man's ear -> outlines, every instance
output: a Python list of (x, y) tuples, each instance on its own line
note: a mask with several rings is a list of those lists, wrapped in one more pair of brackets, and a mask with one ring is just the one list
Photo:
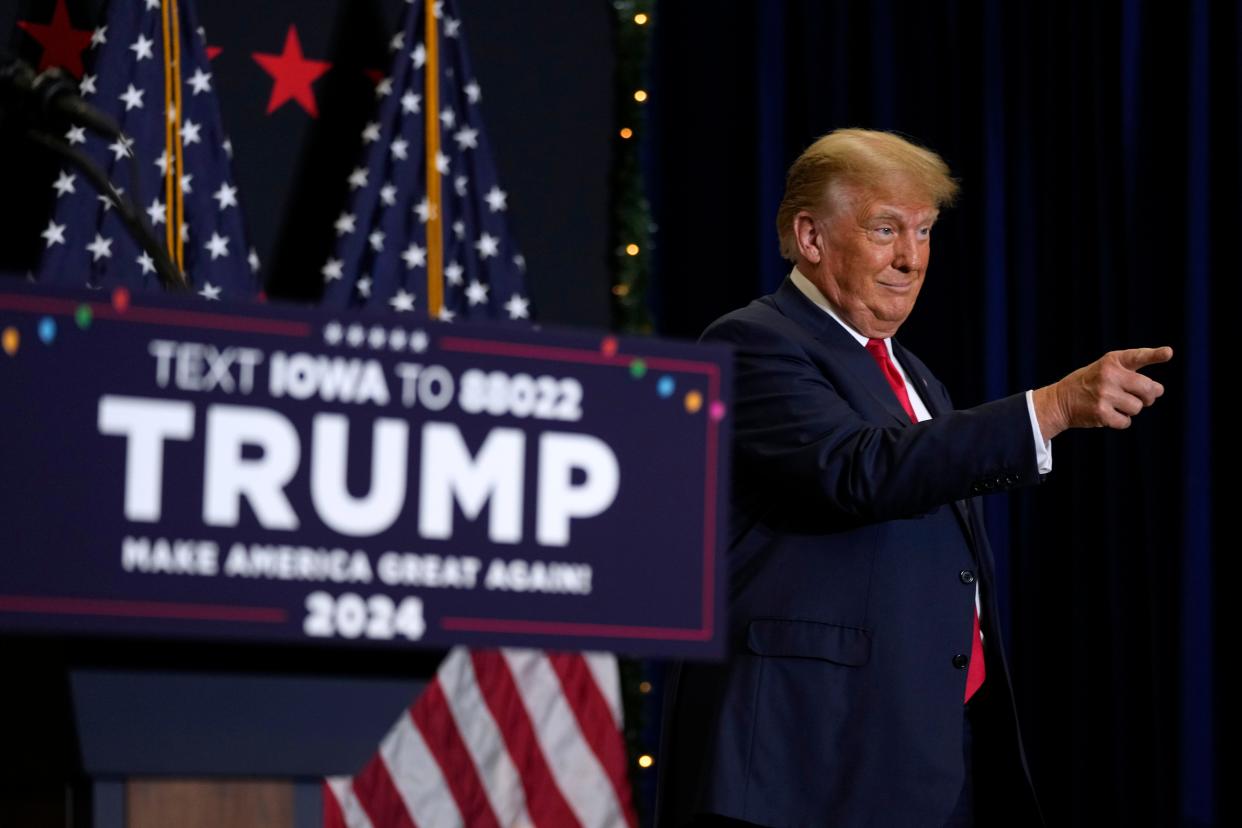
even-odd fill
[(796, 246), (799, 254), (810, 264), (819, 264), (822, 254), (822, 241), (819, 227), (812, 213), (805, 211), (801, 211), (794, 217), (794, 234)]

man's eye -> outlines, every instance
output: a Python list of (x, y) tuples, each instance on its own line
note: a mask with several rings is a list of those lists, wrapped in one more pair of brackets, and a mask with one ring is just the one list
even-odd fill
[(875, 228), (875, 232), (879, 235), (887, 237), (893, 235), (894, 232), (893, 228), (885, 226)]

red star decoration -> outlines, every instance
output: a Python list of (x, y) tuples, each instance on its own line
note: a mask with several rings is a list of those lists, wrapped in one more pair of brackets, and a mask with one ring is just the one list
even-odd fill
[(18, 21), (18, 26), (39, 43), (44, 48), (38, 67), (39, 73), (51, 67), (60, 67), (80, 79), (84, 72), (82, 53), (91, 43), (92, 31), (74, 29), (68, 13), (65, 0), (57, 0), (52, 19), (48, 24), (40, 24), (27, 21)]
[(267, 110), (269, 115), (287, 101), (294, 100), (312, 117), (318, 117), (316, 101), (311, 86), (313, 82), (331, 68), (330, 62), (304, 59), (295, 25), (289, 26), (282, 54), (253, 53), (252, 58), (275, 80)]

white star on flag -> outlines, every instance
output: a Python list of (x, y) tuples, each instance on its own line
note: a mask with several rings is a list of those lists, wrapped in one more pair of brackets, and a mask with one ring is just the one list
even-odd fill
[(155, 42), (147, 38), (143, 35), (139, 35), (138, 40), (129, 47), (135, 54), (135, 60), (140, 61), (144, 59), (149, 59), (153, 57), (153, 53), (152, 48)]
[(459, 286), (463, 284), (463, 276), (464, 268), (456, 261), (452, 261), (445, 267), (444, 272), (446, 278), (450, 285)]
[(432, 207), (427, 197), (424, 196), (420, 202), (413, 208), (413, 212), (417, 215), (421, 223), (428, 223), (432, 214)]
[(387, 97), (392, 92), (392, 83), (391, 78), (382, 78), (376, 86), (375, 92), (377, 98)]
[(193, 174), (182, 175), (180, 180), (182, 192), (188, 194), (192, 193), (191, 183), (193, 178)]
[(426, 50), (423, 43), (419, 43), (411, 53), (411, 59), (415, 68), (421, 68), (425, 65), (426, 59)]
[(450, 161), (449, 157), (442, 152), (437, 151), (435, 158), (435, 166), (441, 175), (447, 175), (449, 172), (449, 165)]
[(438, 320), (444, 322), (448, 323), (453, 321), (456, 315), (455, 312), (446, 306), (442, 305), (439, 313), (437, 316)]
[(385, 235), (382, 231), (376, 230), (371, 233), (368, 238), (369, 243), (373, 250), (379, 252), (383, 250)]
[(211, 84), (212, 74), (204, 72), (200, 66), (188, 80), (187, 78), (187, 83), (192, 87), (194, 95), (211, 91)]
[(91, 74), (84, 74), (78, 85), (79, 93), (84, 96), (95, 94), (97, 90), (95, 84), (97, 80), (97, 75)]
[(124, 102), (126, 111), (136, 108), (143, 108), (143, 100), (144, 90), (136, 89), (132, 83), (128, 85), (126, 92), (117, 97)]
[(238, 203), (236, 198), (237, 192), (237, 187), (229, 185), (227, 182), (223, 182), (218, 190), (211, 196), (218, 201), (219, 209), (223, 210), (228, 207), (232, 206), (236, 207)]
[(362, 133), (362, 138), (365, 144), (370, 144), (380, 138), (380, 125), (376, 122), (371, 122), (367, 124)]
[(169, 156), (167, 150), (163, 150), (154, 163), (159, 169), (162, 177), (167, 176), (169, 165)]
[(86, 142), (85, 128), (80, 126), (70, 127), (65, 136), (67, 142), (72, 145), (81, 144)]
[(102, 26), (95, 29), (92, 33), (90, 43), (91, 48), (104, 44), (107, 42), (106, 36), (107, 26)]
[(371, 292), (371, 280), (368, 276), (363, 276), (356, 283), (355, 287), (359, 295), (365, 298), (370, 296)]
[(420, 112), (421, 108), (421, 100), (422, 96), (409, 91), (407, 91), (400, 99), (402, 109), (405, 114), (416, 114)]
[(489, 207), (492, 212), (502, 211), (507, 209), (507, 193), (501, 190), (499, 187), (493, 186), (484, 197)]
[(396, 311), (400, 312), (413, 311), (415, 296), (407, 292), (403, 289), (399, 289), (397, 292), (389, 301), (390, 306)]
[(97, 232), (94, 241), (86, 246), (86, 249), (90, 251), (94, 262), (102, 258), (111, 257), (111, 252), (112, 238), (105, 238)]
[(358, 189), (366, 186), (368, 182), (368, 169), (359, 167), (353, 170), (348, 179), (351, 189)]
[(473, 148), (477, 148), (477, 141), (478, 131), (469, 127), (464, 127), (452, 136), (458, 145), (459, 149)]
[(220, 257), (228, 255), (228, 245), (229, 239), (213, 232), (210, 240), (204, 246), (210, 253), (213, 261)]
[(474, 104), (478, 103), (481, 97), (481, 90), (479, 84), (473, 80), (464, 87), (464, 91), (470, 103)]
[(195, 123), (187, 118), (182, 125), (180, 132), (181, 137), (185, 145), (195, 144), (200, 142), (200, 137), (201, 125)]
[(406, 160), (408, 156), (408, 143), (405, 139), (397, 138), (390, 143), (390, 152), (395, 160)]
[(64, 235), (67, 225), (63, 224), (57, 224), (54, 220), (50, 220), (48, 227), (40, 234), (46, 241), (46, 247), (49, 248), (56, 244), (66, 244)]
[(469, 181), (468, 176), (460, 175), (454, 179), (454, 185), (455, 193), (460, 197), (465, 197), (467, 194), (467, 189)]
[(248, 265), (252, 273), (257, 273), (260, 269), (260, 261), (256, 251), (252, 248), (249, 253), (247, 260)]
[(122, 158), (132, 154), (133, 139), (122, 136), (107, 147), (114, 153), (114, 161), (118, 161)]
[(499, 248), (499, 239), (490, 235), (484, 231), (474, 245), (481, 259), (486, 259), (497, 255)]
[[(107, 194), (99, 194), (95, 197), (102, 205), (105, 213), (109, 211), (115, 205), (111, 196)], [(114, 188), (118, 196), (119, 195), (124, 195), (124, 188)]]
[(340, 279), (343, 275), (343, 260), (330, 257), (321, 269), (321, 273), (326, 280)]
[(213, 285), (209, 282), (205, 282), (203, 288), (197, 294), (208, 300), (218, 301), (220, 297), (221, 288)]
[(153, 260), (149, 254), (144, 252), (136, 258), (136, 262), (140, 266), (144, 275), (147, 274), (154, 273), (155, 271)]
[(389, 51), (397, 51), (404, 48), (404, 32), (397, 32), (391, 39), (389, 45)]
[(72, 193), (76, 192), (75, 187), (76, 176), (68, 172), (62, 170), (57, 179), (53, 184), (53, 188), (57, 191), (58, 196), (62, 196), (68, 193)]
[(505, 304), (505, 308), (509, 315), (510, 319), (523, 319), (529, 317), (529, 300), (518, 295), (514, 294)]
[(440, 112), (440, 119), (445, 129), (450, 130), (454, 128), (456, 121), (456, 117), (454, 112), (451, 108), (447, 107)]
[(393, 184), (387, 184), (380, 189), (380, 200), (387, 206), (395, 206), (397, 189)]
[(411, 243), (407, 249), (401, 254), (406, 264), (408, 270), (416, 267), (425, 267), (426, 263), (426, 249), (415, 243)]
[(480, 304), (486, 302), (489, 286), (476, 280), (470, 283), (466, 289), (466, 295), (470, 305)]
[(152, 201), (151, 207), (147, 208), (146, 212), (152, 225), (158, 225), (166, 222), (166, 210), (165, 205), (157, 198)]
[(449, 38), (458, 38), (461, 21), (453, 18), (447, 18), (445, 22), (444, 29), (445, 36)]

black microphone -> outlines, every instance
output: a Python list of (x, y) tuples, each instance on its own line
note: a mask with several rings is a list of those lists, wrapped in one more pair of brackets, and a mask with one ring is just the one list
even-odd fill
[(16, 57), (0, 52), (0, 108), (10, 107), (30, 113), (36, 121), (61, 128), (67, 125), (83, 126), (108, 137), (119, 138), (121, 134), (120, 128), (110, 117), (88, 104), (79, 96), (77, 86), (71, 77), (60, 68), (51, 68), (37, 75), (29, 65)]

